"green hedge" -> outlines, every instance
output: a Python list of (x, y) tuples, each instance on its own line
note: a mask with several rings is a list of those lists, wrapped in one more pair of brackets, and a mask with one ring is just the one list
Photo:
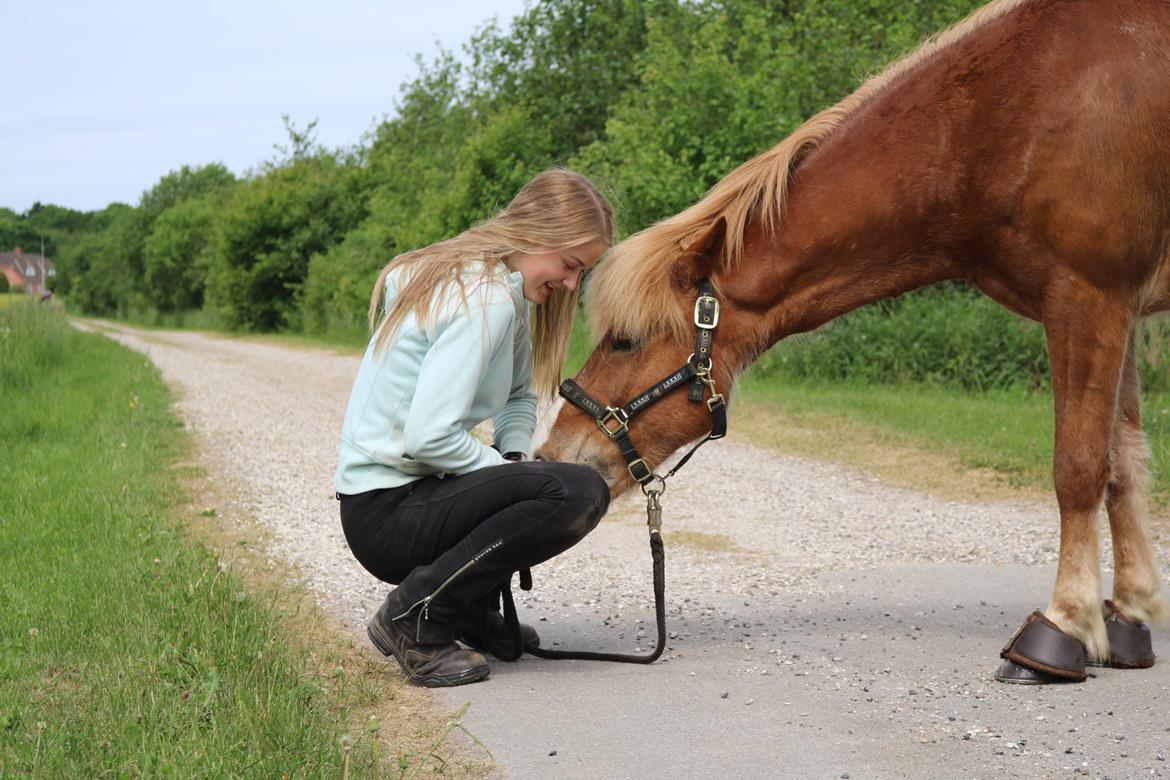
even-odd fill
[[(962, 283), (948, 283), (864, 307), (811, 333), (790, 337), (769, 350), (751, 369), (753, 376), (803, 380), (873, 384), (919, 383), (981, 391), (1015, 388), (1046, 391), (1051, 385), (1044, 332), (1039, 324), (1020, 318)], [(1155, 319), (1143, 322), (1138, 343), (1138, 356), (1143, 388), (1153, 391), (1170, 391), (1170, 321)]]
[(859, 309), (811, 334), (789, 338), (765, 354), (753, 370), (759, 376), (777, 375), (785, 378), (892, 384), (911, 382), (955, 386), (976, 391), (1021, 386), (1037, 388), (1048, 384), (1048, 364), (1043, 330), (1037, 324), (1020, 319), (986, 297), (953, 283), (908, 294)]

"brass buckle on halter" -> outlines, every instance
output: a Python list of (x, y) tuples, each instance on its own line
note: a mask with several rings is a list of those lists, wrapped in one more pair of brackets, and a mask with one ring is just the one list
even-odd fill
[(709, 398), (706, 402), (709, 412), (713, 413), (715, 409), (724, 404), (725, 400), (722, 394), (715, 393), (711, 398)]
[[(638, 458), (628, 464), (627, 468), (632, 478), (641, 485), (644, 479), (647, 479), (653, 475), (649, 467), (642, 458)], [(639, 466), (644, 470), (644, 474), (640, 476), (634, 472), (635, 466)]]
[[(627, 424), (628, 418), (621, 409), (613, 407), (607, 407), (606, 415), (597, 420), (598, 427), (611, 440), (627, 432)], [(614, 429), (607, 428), (607, 423), (612, 419), (618, 423), (618, 427)]]
[[(718, 324), (720, 309), (718, 300), (714, 296), (706, 295), (701, 295), (696, 300), (694, 308), (694, 322), (695, 326), (701, 329), (710, 330), (715, 329)], [(704, 301), (708, 301), (713, 308), (713, 316), (711, 322), (700, 321), (707, 319), (700, 316), (702, 305)]]

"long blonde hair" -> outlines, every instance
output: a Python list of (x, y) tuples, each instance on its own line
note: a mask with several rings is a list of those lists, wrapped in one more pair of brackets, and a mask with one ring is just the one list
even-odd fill
[[(472, 262), (483, 261), (485, 277), (499, 276), (508, 257), (517, 252), (559, 251), (598, 240), (609, 247), (613, 242), (614, 227), (611, 207), (595, 186), (583, 176), (567, 169), (555, 168), (540, 173), (526, 184), (498, 215), (446, 240), (397, 256), (383, 268), (374, 287), (369, 308), (369, 321), (376, 351), (384, 349), (407, 316), (413, 312), (420, 325), (431, 322), (454, 284), (465, 306), (464, 272)], [(533, 384), (538, 393), (553, 395), (560, 381), (560, 372), (570, 335), (579, 294), (578, 289), (556, 288), (544, 303), (532, 307)], [(395, 303), (387, 311), (383, 295), (388, 274), (399, 268), (404, 269)]]

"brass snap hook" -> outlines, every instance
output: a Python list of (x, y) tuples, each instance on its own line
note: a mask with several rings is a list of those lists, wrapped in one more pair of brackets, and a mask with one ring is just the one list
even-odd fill
[(659, 501), (660, 491), (656, 490), (650, 490), (646, 492), (647, 498), (647, 523), (649, 531), (651, 535), (660, 534), (662, 522), (661, 518), (662, 508)]

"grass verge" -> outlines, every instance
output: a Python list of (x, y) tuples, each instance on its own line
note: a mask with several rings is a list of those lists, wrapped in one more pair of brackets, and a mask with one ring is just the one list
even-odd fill
[[(956, 498), (1003, 497), (1048, 494), (1052, 489), (1053, 412), (1050, 393), (1002, 390), (978, 393), (928, 386), (859, 386), (817, 383), (798, 383), (753, 377), (750, 373), (740, 382), (730, 418), (734, 433), (750, 441), (816, 459), (841, 462), (897, 483)], [(1149, 393), (1144, 399), (1144, 423), (1153, 451), (1151, 466), (1153, 499), (1159, 508), (1170, 507), (1170, 471), (1166, 454), (1170, 439), (1170, 393)]]
[[(49, 308), (13, 305), (0, 314), (0, 523), (0, 777), (172, 776), (177, 777), (342, 777), (412, 777), (445, 766), (444, 776), (482, 776), (483, 766), (440, 758), (438, 745), (449, 730), (459, 728), (458, 716), (418, 718), (419, 700), (393, 675), (328, 624), (303, 593), (290, 592), (277, 575), (259, 576), (240, 571), (247, 547), (225, 537), (241, 554), (217, 555), (190, 541), (177, 522), (190, 505), (192, 466), (179, 466), (191, 453), (191, 441), (170, 411), (170, 395), (150, 362), (102, 337), (74, 332)], [(205, 507), (193, 513), (210, 521), (220, 514)]]

